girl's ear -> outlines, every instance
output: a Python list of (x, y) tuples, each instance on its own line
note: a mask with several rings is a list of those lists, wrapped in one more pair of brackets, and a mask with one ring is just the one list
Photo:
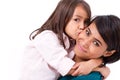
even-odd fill
[(108, 57), (115, 53), (116, 51), (117, 50), (112, 50), (110, 51), (104, 51), (106, 52), (102, 55), (105, 57)]

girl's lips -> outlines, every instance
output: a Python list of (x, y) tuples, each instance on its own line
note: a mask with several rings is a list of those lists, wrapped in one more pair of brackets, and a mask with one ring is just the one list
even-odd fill
[(78, 30), (77, 29), (76, 34), (78, 37), (79, 35), (80, 34), (82, 30)]

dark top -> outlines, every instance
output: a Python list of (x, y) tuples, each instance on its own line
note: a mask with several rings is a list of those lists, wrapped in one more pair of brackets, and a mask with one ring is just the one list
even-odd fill
[(69, 75), (60, 77), (58, 80), (102, 80), (102, 74), (101, 76), (100, 72), (91, 72), (90, 74), (86, 75), (75, 76), (71, 76)]

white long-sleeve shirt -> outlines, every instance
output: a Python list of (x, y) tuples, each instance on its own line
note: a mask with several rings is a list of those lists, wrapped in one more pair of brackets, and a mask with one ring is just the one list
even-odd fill
[[(22, 75), (20, 80), (57, 80), (57, 79), (60, 75), (60, 74), (64, 76), (65, 75), (66, 75), (75, 63), (71, 58), (73, 58), (74, 54), (73, 53), (69, 53), (68, 55), (67, 51), (62, 47), (64, 46), (60, 45), (60, 42), (57, 37), (56, 34), (49, 30), (46, 30), (44, 31), (38, 35), (36, 37), (31, 43), (32, 44), (28, 45), (26, 50), (25, 51), (24, 57), (23, 60), (23, 66)], [(65, 40), (65, 44), (68, 48), (69, 46), (69, 42), (67, 36), (64, 36)]]

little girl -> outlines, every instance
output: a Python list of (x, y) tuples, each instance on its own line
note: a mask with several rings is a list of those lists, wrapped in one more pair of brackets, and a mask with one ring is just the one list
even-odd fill
[[(77, 64), (72, 59), (73, 54), (68, 53), (72, 50), (72, 49), (75, 44), (75, 40), (80, 33), (82, 29), (88, 25), (90, 20), (91, 14), (90, 8), (88, 4), (83, 0), (60, 0), (54, 12), (53, 13), (43, 25), (38, 29), (34, 31), (33, 32), (30, 36), (30, 38), (32, 41), (30, 45), (29, 44), (25, 52), (24, 65), (23, 70), (23, 74), (21, 80), (57, 80), (60, 75), (64, 76), (65, 75), (69, 74), (74, 76), (79, 74), (79, 71), (84, 71), (80, 74), (87, 74), (91, 72), (91, 71), (102, 63), (102, 60), (100, 59), (93, 59), (83, 63), (87, 65), (85, 67), (84, 65), (84, 70), (81, 68), (80, 70), (80, 65), (76, 66)], [(72, 72), (72, 69), (76, 69), (79, 68), (79, 69), (76, 73)], [(89, 64), (92, 64), (91, 68), (88, 68)]]

